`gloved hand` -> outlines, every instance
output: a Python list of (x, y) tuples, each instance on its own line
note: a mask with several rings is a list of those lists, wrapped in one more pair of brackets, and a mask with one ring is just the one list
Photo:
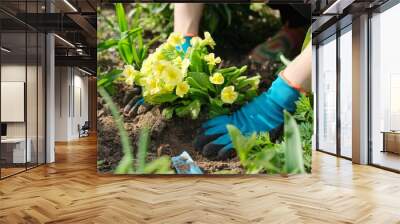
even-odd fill
[(186, 35), (185, 37), (184, 35), (185, 42), (179, 47), (177, 45), (177, 50), (180, 50), (180, 47), (181, 47), (186, 54), (187, 50), (190, 46), (190, 41), (192, 38), (192, 36), (190, 36)]
[(249, 103), (245, 105), (240, 109), (231, 115), (225, 115), (219, 116), (208, 121), (203, 124), (199, 134), (196, 137), (194, 143), (195, 148), (208, 158), (214, 160), (222, 160), (226, 159), (232, 155), (233, 149), (231, 140), (227, 130), (227, 124), (231, 124), (237, 127), (243, 134), (248, 135), (254, 132), (264, 132), (273, 130), (283, 124), (283, 111), (286, 110), (290, 112), (295, 112), (295, 103), (298, 99), (300, 95), (299, 91), (293, 87), (291, 87), (283, 78), (278, 77), (273, 83), (268, 91), (255, 98)]

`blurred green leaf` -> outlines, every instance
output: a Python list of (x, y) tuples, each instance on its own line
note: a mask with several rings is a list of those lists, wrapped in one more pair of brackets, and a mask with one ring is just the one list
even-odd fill
[(126, 19), (124, 7), (122, 3), (115, 3), (115, 9), (118, 23), (121, 34), (122, 33), (128, 30), (128, 24)]
[(285, 169), (288, 174), (292, 174), (303, 173), (305, 172), (304, 168), (303, 155), (301, 139), (299, 129), (297, 124), (293, 117), (285, 110), (284, 115), (285, 122), (284, 123), (284, 138), (285, 140), (283, 145), (285, 153)]
[(102, 87), (110, 85), (115, 80), (121, 75), (123, 71), (118, 69), (114, 69), (109, 72), (104, 74), (99, 75), (99, 77), (97, 81), (97, 86), (99, 87), (104, 86)]
[(115, 39), (108, 39), (108, 40), (101, 42), (97, 45), (97, 51), (98, 53), (109, 49), (113, 47), (117, 46), (119, 41)]
[(306, 34), (302, 47), (302, 51), (307, 47), (311, 40), (311, 28), (310, 26)]
[(143, 173), (145, 168), (146, 162), (146, 158), (147, 150), (149, 143), (149, 128), (147, 127), (145, 127), (140, 130), (138, 147), (137, 160), (137, 169), (136, 169), (138, 173)]

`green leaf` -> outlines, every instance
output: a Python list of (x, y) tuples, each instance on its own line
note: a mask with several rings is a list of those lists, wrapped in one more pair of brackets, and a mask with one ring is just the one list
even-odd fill
[(217, 69), (216, 72), (222, 73), (224, 76), (226, 73), (230, 73), (236, 70), (238, 68), (234, 66), (232, 66), (232, 67), (220, 69)]
[(173, 107), (166, 107), (168, 108), (164, 108), (162, 112), (163, 117), (168, 120), (172, 118), (173, 117), (174, 109)]
[(215, 89), (213, 85), (209, 80), (209, 76), (206, 74), (202, 72), (188, 72), (188, 76), (194, 79), (200, 86), (203, 90), (207, 91), (207, 89), (211, 90), (211, 91), (215, 92)]
[(133, 161), (132, 147), (130, 141), (129, 136), (126, 130), (125, 129), (123, 120), (119, 113), (117, 106), (114, 103), (111, 97), (103, 87), (98, 87), (97, 90), (101, 97), (105, 100), (106, 104), (106, 105), (110, 110), (113, 118), (118, 130), (122, 146), (122, 148), (124, 155), (122, 159), (117, 167), (115, 172), (118, 173), (132, 173), (134, 172)]
[(303, 155), (301, 139), (298, 125), (292, 116), (286, 111), (284, 111), (284, 138), (285, 140), (283, 145), (285, 153), (285, 168), (286, 172), (290, 174), (303, 173), (305, 172), (304, 167)]
[(99, 75), (99, 77), (97, 81), (97, 85), (98, 87), (103, 86), (107, 86), (109, 85), (121, 75), (123, 71), (118, 69), (113, 69), (113, 70), (105, 74), (103, 74)]
[(115, 39), (109, 39), (107, 40), (102, 42), (97, 45), (97, 52), (101, 52), (111, 48), (117, 46), (119, 41)]
[[(152, 103), (159, 104), (170, 102), (171, 102), (175, 101), (178, 97), (178, 96), (172, 93), (170, 93), (166, 94), (158, 95), (150, 97), (148, 101)], [(145, 99), (146, 101), (146, 96)]]
[(121, 33), (127, 31), (128, 29), (128, 25), (126, 20), (124, 7), (122, 3), (115, 3), (115, 9), (118, 23), (119, 27)]
[(256, 140), (256, 134), (254, 133), (249, 137), (245, 137), (240, 131), (239, 129), (232, 125), (227, 125), (227, 129), (230, 136), (231, 137), (233, 146), (235, 149), (241, 162), (244, 166), (247, 162), (249, 153), (254, 146), (255, 146)]
[(138, 173), (143, 173), (145, 168), (146, 161), (146, 157), (149, 141), (149, 128), (147, 127), (145, 127), (140, 130), (140, 131), (138, 147), (137, 160), (137, 169), (136, 169)]
[(123, 157), (118, 164), (115, 170), (114, 171), (115, 174), (130, 174), (134, 173), (133, 164), (133, 158), (128, 156), (123, 156)]
[(164, 156), (152, 161), (148, 164), (146, 166), (143, 173), (146, 174), (173, 174), (174, 172), (170, 169), (171, 163), (170, 158), (167, 156)]
[(133, 62), (133, 55), (131, 49), (130, 42), (126, 39), (121, 39), (118, 44), (118, 48), (120, 55), (125, 63), (131, 65)]
[(121, 39), (127, 39), (131, 37), (141, 36), (141, 32), (144, 30), (141, 28), (135, 28), (128, 31), (125, 31), (121, 33)]
[(207, 88), (196, 81), (197, 80), (192, 77), (187, 77), (185, 80), (187, 81), (191, 88), (191, 89), (193, 88), (197, 88), (195, 89), (202, 90), (206, 95), (207, 93)]
[(178, 117), (184, 117), (189, 116), (193, 119), (197, 119), (198, 116), (201, 109), (201, 104), (199, 100), (195, 100), (189, 104), (185, 106), (181, 106), (176, 108), (175, 111)]
[(302, 47), (302, 51), (307, 47), (311, 40), (311, 28), (310, 26), (306, 34)]
[(202, 72), (204, 64), (202, 59), (201, 56), (200, 52), (197, 50), (193, 50), (190, 55), (189, 58), (190, 62), (189, 70), (195, 72)]
[(210, 102), (209, 107), (209, 116), (210, 118), (221, 115), (230, 113), (229, 112), (229, 109), (223, 107), (224, 103), (218, 98), (209, 98)]

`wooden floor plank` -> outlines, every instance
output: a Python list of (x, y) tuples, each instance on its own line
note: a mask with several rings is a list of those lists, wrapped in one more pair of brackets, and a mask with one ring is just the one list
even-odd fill
[(158, 177), (106, 176), (96, 174), (96, 140), (94, 136), (67, 144), (63, 143), (56, 146), (56, 163), (40, 167), (0, 181), (0, 223), (153, 223), (400, 223), (400, 175), (368, 166), (355, 165), (348, 161), (314, 151), (313, 160), (313, 174), (294, 176), (287, 178), (279, 176), (253, 176), (212, 178), (194, 177), (181, 178), (175, 177)]

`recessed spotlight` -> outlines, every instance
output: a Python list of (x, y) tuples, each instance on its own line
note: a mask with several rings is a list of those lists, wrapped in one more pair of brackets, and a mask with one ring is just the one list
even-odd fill
[(67, 0), (63, 0), (65, 4), (67, 4), (73, 11), (78, 12), (78, 10)]
[(65, 43), (73, 48), (75, 48), (75, 45), (74, 45), (70, 42), (60, 36), (56, 34), (53, 35)]
[(3, 51), (7, 53), (10, 53), (12, 51), (4, 47), (1, 47), (1, 49), (0, 47), (1, 51)]

